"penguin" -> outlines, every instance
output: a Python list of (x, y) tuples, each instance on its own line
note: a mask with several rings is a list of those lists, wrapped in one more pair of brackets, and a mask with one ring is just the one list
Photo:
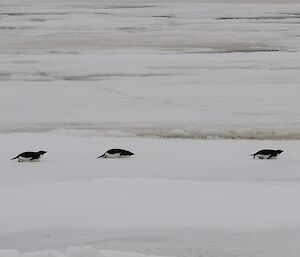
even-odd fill
[(261, 150), (253, 154), (250, 155), (253, 156), (254, 159), (256, 156), (260, 159), (267, 159), (276, 158), (277, 156), (278, 155), (282, 153), (284, 151), (280, 150), (274, 150), (268, 149), (265, 149)]
[(135, 154), (131, 152), (123, 149), (110, 149), (100, 156), (97, 158), (119, 158), (128, 157), (132, 155), (133, 155)]
[(18, 162), (31, 161), (39, 161), (40, 157), (46, 153), (46, 151), (40, 151), (38, 152), (24, 152), (13, 158), (10, 160), (18, 159)]

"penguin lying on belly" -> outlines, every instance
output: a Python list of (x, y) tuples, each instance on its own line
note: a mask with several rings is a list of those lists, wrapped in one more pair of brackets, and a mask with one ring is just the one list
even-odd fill
[(31, 161), (39, 161), (41, 156), (45, 154), (47, 152), (45, 151), (41, 151), (37, 152), (24, 152), (13, 158), (10, 160), (18, 159), (18, 162)]
[(261, 150), (253, 154), (250, 155), (254, 157), (252, 158), (258, 157), (260, 159), (267, 159), (276, 158), (277, 156), (278, 155), (282, 153), (284, 151), (280, 150), (274, 150), (268, 149), (265, 149)]
[(121, 158), (128, 157), (133, 155), (135, 154), (127, 150), (121, 149), (110, 149), (100, 156), (97, 158)]

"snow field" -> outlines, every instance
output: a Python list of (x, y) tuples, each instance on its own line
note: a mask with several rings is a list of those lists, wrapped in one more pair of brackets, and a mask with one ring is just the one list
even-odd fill
[[(2, 135), (1, 156), (2, 167), (1, 171), (0, 204), (6, 208), (0, 214), (0, 227), (3, 232), (50, 228), (117, 228), (214, 227), (239, 227), (290, 228), (299, 226), (300, 207), (295, 196), (299, 194), (299, 141), (190, 140), (176, 139), (172, 140), (132, 138), (89, 137), (42, 133), (43, 134), (14, 134)], [(20, 163), (10, 160), (11, 156), (26, 150), (40, 150), (41, 146), (47, 153), (40, 163)], [(127, 159), (96, 159), (101, 153), (112, 147), (120, 147), (133, 151), (136, 155)], [(277, 160), (264, 160), (252, 159), (249, 154), (261, 148), (285, 149)]]
[(113, 129), (119, 135), (125, 133), (138, 136), (159, 135), (166, 137), (268, 139), (300, 139), (299, 86), (299, 30), (298, 25), (300, 4), (211, 4), (194, 1), (183, 2), (179, 1), (141, 1), (63, 1), (33, 0), (23, 3), (12, 1), (3, 1), (3, 13), (1, 17), (0, 108), (0, 132), (37, 132), (61, 129), (86, 129), (95, 134), (104, 134)]
[[(0, 148), (1, 153), (0, 160), (2, 164), (0, 172), (1, 176), (0, 185), (26, 185), (57, 182), (83, 181), (104, 178), (149, 178), (153, 179), (182, 180), (221, 182), (237, 182), (296, 183), (300, 180), (299, 168), (299, 141), (212, 140), (169, 139), (153, 138), (116, 137), (83, 136), (77, 133), (73, 135), (61, 133), (57, 134), (45, 133), (38, 134), (0, 134), (1, 143)], [(40, 150), (48, 151), (39, 163), (19, 163), (10, 159), (20, 153), (26, 151), (38, 151)], [(123, 148), (136, 153), (132, 158), (124, 159), (97, 159), (97, 157), (111, 148)], [(276, 160), (257, 160), (248, 155), (265, 148), (280, 149), (284, 151)]]
[[(1, 4), (0, 77), (0, 164), (0, 257), (145, 257), (131, 252), (178, 257), (236, 257), (299, 257), (300, 222), (299, 189), (300, 142), (288, 140), (300, 139), (299, 48), (299, 4), (209, 4), (196, 1), (114, 1), (32, 0), (26, 1), (2, 0)], [(124, 160), (97, 160), (96, 157), (112, 147), (121, 147), (137, 153), (134, 157)], [(17, 154), (29, 150), (33, 151), (44, 150), (48, 151), (40, 163), (20, 163), (9, 160)], [(262, 148), (283, 149), (284, 153), (275, 160), (254, 160), (248, 155)], [(265, 140), (164, 140), (163, 137), (205, 139), (219, 138), (236, 139), (261, 139)], [(124, 252), (103, 251), (103, 249), (119, 250)]]
[(147, 255), (135, 253), (131, 253), (116, 251), (99, 251), (92, 247), (86, 246), (84, 247), (69, 247), (63, 252), (61, 252), (53, 250), (43, 250), (39, 251), (22, 253), (16, 250), (11, 249), (5, 250), (0, 250), (0, 257), (147, 257), (160, 257), (158, 256)]
[[(248, 257), (251, 252), (244, 251), (242, 247), (259, 247), (256, 256), (279, 257), (289, 249), (290, 256), (297, 256), (299, 252), (297, 241), (299, 228), (300, 207), (296, 196), (299, 195), (299, 141), (198, 140), (124, 137), (99, 137), (77, 132), (61, 131), (61, 133), (17, 134), (1, 134), (0, 157), (1, 164), (0, 201), (2, 208), (0, 215), (0, 249), (13, 248), (17, 250), (9, 254), (47, 254), (68, 256), (69, 252), (61, 251), (73, 245), (80, 246), (88, 245), (96, 249), (100, 249), (104, 256), (112, 256), (101, 250), (106, 249), (146, 253), (156, 255), (183, 256), (193, 247), (192, 257), (197, 256), (206, 250), (213, 256), (230, 256), (234, 253)], [(48, 151), (39, 163), (21, 163), (9, 160), (17, 154), (29, 150), (35, 151), (42, 150)], [(96, 159), (100, 154), (115, 146), (133, 151), (135, 155), (131, 158), (123, 159)], [(249, 154), (263, 148), (281, 149), (285, 151), (275, 160), (263, 160), (253, 159)], [(54, 249), (52, 251), (35, 253), (39, 249)], [(176, 232), (170, 234), (163, 232), (171, 229)], [(219, 245), (211, 247), (208, 240)], [(241, 247), (234, 246), (236, 239)], [(269, 247), (262, 246), (262, 242)], [(153, 232), (148, 234), (150, 228)]]

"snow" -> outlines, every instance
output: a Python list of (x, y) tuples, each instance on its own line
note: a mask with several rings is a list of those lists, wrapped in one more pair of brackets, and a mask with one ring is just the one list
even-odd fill
[(193, 1), (187, 3), (150, 1), (109, 2), (105, 1), (42, 1), (32, 0), (24, 4), (8, 0), (3, 7), (0, 48), (1, 58), (0, 66), (1, 92), (0, 98), (1, 132), (37, 132), (64, 129), (86, 130), (97, 135), (105, 135), (109, 130), (116, 135), (157, 135), (165, 137), (271, 139), (300, 139), (299, 61), (298, 15), (300, 8), (299, 4), (260, 4), (258, 9), (257, 4), (206, 4)]
[(13, 249), (3, 250), (1, 248), (0, 252), (0, 256), (3, 257), (20, 257), (20, 253), (16, 250)]
[[(214, 227), (295, 228), (299, 226), (299, 217), (300, 211), (297, 199), (293, 196), (299, 193), (299, 185), (277, 186), (211, 183), (207, 182), (174, 182), (139, 179), (104, 179), (91, 182), (77, 182), (49, 185), (34, 186), (18, 188), (12, 187), (2, 189), (1, 203), (5, 206), (5, 212), (0, 215), (2, 222), (1, 227), (3, 232), (27, 230), (32, 229), (41, 229), (45, 227), (55, 228), (77, 228), (81, 229), (88, 228), (133, 228), (200, 227)], [(250, 215), (248, 213), (254, 210), (258, 210)], [(9, 201), (5, 200), (9, 194)]]
[(15, 250), (0, 250), (0, 257), (147, 257), (160, 257), (158, 256), (145, 255), (141, 254), (128, 252), (112, 251), (97, 251), (95, 248), (91, 247), (86, 246), (82, 247), (69, 247), (64, 251), (66, 252), (60, 252), (52, 250), (43, 250), (39, 251), (22, 253)]
[[(300, 250), (295, 240), (300, 237), (299, 226), (300, 207), (296, 196), (299, 194), (299, 141), (200, 140), (123, 137), (122, 138), (41, 133), (39, 134), (11, 134), (1, 135), (1, 168), (0, 205), (4, 207), (0, 215), (0, 248), (12, 248), (18, 245), (18, 250), (33, 252), (37, 250), (52, 249), (59, 250), (74, 245), (80, 246), (89, 245), (101, 251), (106, 244), (109, 249), (160, 255), (183, 256), (189, 247), (190, 242), (197, 242), (204, 237), (216, 243), (224, 236), (232, 248), (231, 253), (239, 253), (240, 249), (234, 246), (234, 240), (247, 247), (251, 244), (258, 247), (264, 241), (268, 247), (261, 246), (262, 256), (281, 256), (283, 249), (274, 254), (280, 244), (281, 249), (294, 248), (290, 256), (297, 256)], [(9, 159), (22, 150), (38, 150), (42, 144), (47, 152), (39, 163), (19, 163)], [(97, 159), (98, 155), (112, 147), (121, 147), (135, 152), (135, 156), (125, 159)], [(253, 159), (249, 154), (261, 148), (279, 148), (285, 150), (276, 160), (267, 160)], [(197, 256), (204, 248), (214, 256), (227, 249), (226, 245), (216, 247), (208, 245), (203, 246), (194, 244), (194, 252), (189, 256)]]
[[(295, 1), (268, 0), (263, 3), (220, 0), (208, 3), (204, 1), (109, 0), (62, 0), (2, 0), (0, 18), (0, 142), (0, 257), (141, 257), (150, 256), (197, 257), (201, 256), (220, 257), (300, 257), (300, 245), (299, 166), (300, 162), (299, 23), (300, 4)], [(48, 151), (39, 163), (19, 163), (10, 159), (23, 151)], [(136, 153), (130, 158), (109, 160), (96, 158), (110, 148), (123, 148)], [(257, 160), (248, 155), (265, 148), (282, 149), (283, 153), (276, 160)]]
[[(127, 178), (143, 178), (189, 180), (227, 182), (285, 182), (292, 183), (300, 180), (300, 175), (298, 171), (299, 163), (299, 141), (284, 141), (214, 140), (196, 140), (148, 138), (120, 137), (108, 137), (68, 135), (48, 133), (32, 134), (12, 134), (0, 135), (1, 144), (0, 149), (2, 154), (0, 158), (1, 164), (1, 178), (0, 185), (28, 185), (55, 182), (90, 180), (110, 177)], [(40, 150), (47, 151), (40, 163), (19, 163), (10, 159), (20, 153), (26, 151), (38, 151)], [(136, 154), (132, 157), (124, 159), (96, 159), (99, 155), (112, 148), (124, 148)], [(284, 151), (274, 162), (267, 160), (252, 159), (249, 155), (265, 148), (280, 149)]]

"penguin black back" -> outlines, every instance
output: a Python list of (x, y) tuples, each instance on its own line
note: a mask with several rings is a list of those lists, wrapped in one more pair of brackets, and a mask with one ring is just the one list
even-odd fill
[(132, 155), (133, 155), (135, 154), (127, 150), (115, 148), (113, 149), (111, 149), (105, 152), (105, 153), (98, 157), (99, 158), (113, 158), (124, 157), (128, 157)]
[(257, 157), (261, 159), (266, 159), (264, 158), (268, 159), (275, 158), (278, 157), (276, 156), (282, 153), (284, 151), (282, 150), (277, 150), (267, 149), (263, 149), (251, 155), (252, 157), (253, 155), (253, 158)]
[(13, 158), (10, 160), (18, 159), (19, 162), (24, 161), (28, 161), (39, 160), (41, 156), (45, 154), (47, 152), (45, 151), (41, 151), (35, 152), (27, 151), (29, 152), (24, 152)]

